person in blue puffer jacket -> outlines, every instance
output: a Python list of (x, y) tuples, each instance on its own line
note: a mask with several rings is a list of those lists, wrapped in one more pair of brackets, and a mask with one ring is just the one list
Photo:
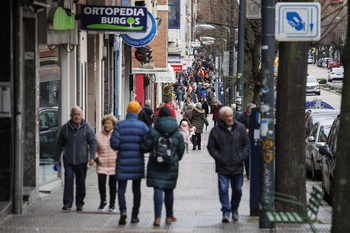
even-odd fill
[(126, 211), (125, 193), (128, 179), (133, 181), (132, 188), (134, 197), (131, 223), (139, 222), (138, 216), (141, 199), (141, 179), (145, 177), (145, 167), (144, 156), (140, 149), (141, 142), (146, 138), (149, 128), (144, 122), (138, 120), (138, 116), (140, 109), (140, 105), (137, 101), (132, 101), (128, 104), (126, 119), (115, 125), (113, 133), (110, 139), (111, 146), (114, 150), (118, 150), (118, 155), (116, 163), (116, 179), (118, 182), (118, 199), (121, 216), (120, 217), (119, 224), (125, 224), (127, 216)]

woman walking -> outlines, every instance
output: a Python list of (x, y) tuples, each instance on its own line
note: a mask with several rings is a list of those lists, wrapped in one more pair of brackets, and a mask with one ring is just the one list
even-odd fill
[(193, 150), (196, 150), (197, 145), (198, 146), (198, 150), (201, 150), (201, 135), (203, 132), (203, 123), (205, 123), (208, 127), (209, 123), (206, 117), (205, 116), (205, 112), (202, 108), (201, 104), (197, 102), (196, 106), (191, 112), (189, 119), (191, 123), (196, 129), (195, 135), (192, 136)]
[(217, 125), (218, 122), (220, 118), (221, 117), (219, 112), (222, 106), (220, 101), (219, 100), (215, 100), (215, 103), (213, 107), (213, 116), (214, 126)]
[(96, 134), (97, 147), (96, 152), (96, 156), (95, 160), (97, 165), (96, 169), (98, 176), (98, 184), (100, 196), (101, 201), (98, 210), (103, 211), (107, 209), (106, 194), (106, 184), (107, 176), (109, 176), (109, 188), (110, 194), (109, 211), (115, 211), (116, 187), (115, 171), (115, 167), (117, 155), (117, 151), (113, 150), (110, 145), (110, 138), (112, 134), (114, 127), (117, 122), (116, 116), (109, 114), (104, 116), (102, 120), (103, 130)]
[(179, 163), (184, 153), (185, 146), (183, 137), (179, 131), (176, 119), (171, 116), (171, 110), (167, 107), (162, 107), (159, 111), (159, 117), (155, 123), (155, 126), (149, 132), (146, 139), (142, 142), (141, 147), (142, 152), (146, 153), (147, 152), (151, 152), (157, 145), (159, 137), (166, 134), (170, 135), (172, 143), (172, 150), (174, 153), (173, 159), (171, 164), (167, 165), (159, 163), (150, 158), (147, 167), (147, 187), (154, 187), (154, 205), (155, 217), (154, 226), (158, 226), (160, 225), (163, 200), (163, 193), (164, 195), (164, 201), (166, 209), (166, 223), (169, 224), (176, 221), (173, 212), (173, 205), (174, 199), (173, 190), (175, 189), (178, 176)]

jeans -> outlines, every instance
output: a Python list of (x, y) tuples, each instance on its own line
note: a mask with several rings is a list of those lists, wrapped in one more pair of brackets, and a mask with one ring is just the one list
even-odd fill
[(163, 202), (163, 192), (164, 194), (164, 201), (166, 209), (166, 216), (169, 217), (173, 216), (173, 204), (174, 200), (173, 193), (173, 189), (164, 189), (154, 188), (154, 199), (155, 213), (155, 217), (161, 217), (162, 206)]
[[(136, 217), (138, 215), (139, 211), (140, 204), (141, 200), (141, 179), (137, 179), (139, 180), (132, 180), (133, 202), (132, 216)], [(127, 184), (127, 180), (118, 180), (118, 199), (120, 212), (126, 212), (126, 206), (125, 193)]]
[(199, 150), (201, 147), (201, 133), (194, 133), (196, 134), (192, 136), (192, 140), (193, 146), (194, 148), (198, 146)]
[(76, 186), (76, 206), (81, 207), (84, 205), (84, 200), (86, 193), (85, 183), (87, 170), (87, 164), (73, 165), (66, 163), (64, 163), (64, 167), (65, 169), (64, 173), (65, 175), (65, 179), (63, 201), (63, 205), (71, 207), (73, 203), (74, 187), (74, 178), (75, 176)]
[[(221, 210), (222, 211), (224, 216), (229, 215), (230, 215), (230, 212), (237, 213), (238, 213), (238, 209), (242, 194), (243, 176), (243, 174), (229, 175), (218, 174), (218, 178), (219, 196), (222, 207)], [(231, 182), (232, 193), (231, 200), (231, 204), (230, 206), (229, 197), (229, 182)]]
[[(107, 175), (103, 174), (98, 174), (98, 186), (100, 194), (101, 202), (106, 202), (106, 185)], [(110, 200), (110, 206), (114, 206), (115, 205), (116, 193), (116, 182), (115, 175), (110, 175), (109, 178), (109, 182)]]

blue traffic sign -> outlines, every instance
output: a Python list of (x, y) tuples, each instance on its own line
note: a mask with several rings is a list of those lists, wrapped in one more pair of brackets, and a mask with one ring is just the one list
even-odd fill
[(321, 26), (321, 7), (319, 3), (315, 3), (277, 3), (275, 9), (275, 39), (279, 41), (316, 41), (320, 40), (321, 32), (320, 30)]

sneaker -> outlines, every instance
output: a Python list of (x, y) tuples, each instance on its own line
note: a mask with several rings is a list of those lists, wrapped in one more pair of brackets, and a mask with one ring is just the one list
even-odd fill
[(122, 225), (126, 224), (126, 220), (127, 216), (126, 212), (122, 212), (121, 215), (119, 222), (120, 225)]
[(232, 218), (234, 221), (238, 221), (239, 216), (238, 213), (233, 213)]
[(226, 223), (230, 222), (229, 217), (229, 215), (224, 215), (222, 219), (222, 223)]
[(138, 223), (140, 221), (138, 217), (136, 216), (132, 216), (131, 223)]
[(194, 146), (192, 150), (196, 150), (196, 146), (195, 148)]
[(107, 207), (107, 203), (105, 202), (101, 202), (101, 203), (98, 209), (100, 211), (105, 211)]
[(171, 224), (172, 222), (176, 222), (177, 218), (176, 220), (176, 217), (172, 216), (168, 217), (166, 219), (166, 224)]
[(116, 212), (115, 206), (114, 205), (110, 205), (109, 207), (109, 211), (112, 212)]
[(62, 207), (63, 212), (64, 211), (70, 211), (71, 210), (71, 206), (65, 205)]
[(77, 206), (77, 209), (75, 209), (79, 212), (83, 211), (83, 206)]
[(161, 217), (156, 217), (154, 222), (154, 226), (160, 226)]
[(201, 147), (198, 147), (198, 150), (201, 150)]

